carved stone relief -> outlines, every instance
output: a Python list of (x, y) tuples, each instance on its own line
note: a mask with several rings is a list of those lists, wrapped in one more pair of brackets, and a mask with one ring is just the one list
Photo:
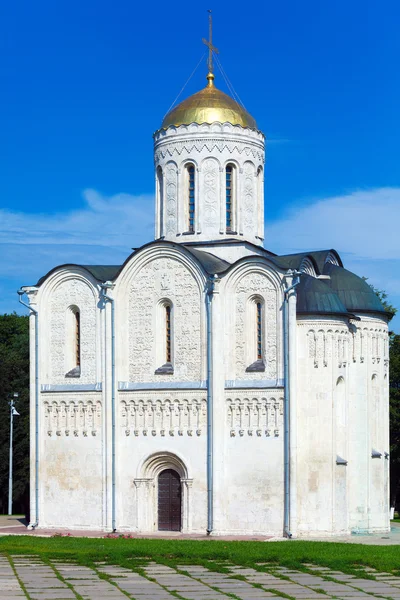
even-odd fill
[(65, 383), (66, 365), (65, 356), (66, 330), (67, 320), (66, 315), (69, 306), (73, 305), (77, 306), (80, 312), (81, 354), (81, 376), (75, 380), (79, 384), (96, 382), (96, 300), (88, 284), (79, 279), (68, 279), (67, 281), (60, 283), (52, 294), (50, 302), (50, 328), (50, 337), (48, 345), (48, 352), (50, 383), (57, 384)]
[(255, 436), (262, 437), (278, 437), (282, 434), (283, 420), (283, 397), (276, 397), (241, 397), (229, 398), (226, 400), (227, 422), (231, 437)]
[(140, 435), (147, 436), (198, 436), (204, 434), (207, 421), (207, 404), (205, 398), (177, 399), (153, 399), (136, 397), (138, 398), (120, 401), (120, 426), (128, 436), (132, 433), (136, 436)]
[[(136, 276), (130, 287), (129, 296), (129, 375), (130, 381), (142, 382), (155, 381), (200, 381), (202, 371), (201, 334), (201, 302), (200, 291), (196, 281), (184, 264), (172, 258), (160, 258), (153, 260), (144, 266)], [(155, 375), (153, 371), (162, 365), (155, 364), (155, 345), (164, 331), (156, 330), (156, 307), (159, 301), (167, 297), (172, 304), (173, 316), (172, 329), (173, 361), (174, 375)]]
[(178, 179), (177, 168), (174, 163), (168, 163), (165, 170), (166, 192), (166, 199), (165, 212), (166, 210), (165, 221), (166, 233), (171, 235), (176, 234), (177, 228), (177, 191)]
[[(272, 380), (277, 378), (277, 292), (273, 283), (269, 280), (267, 276), (260, 273), (248, 273), (241, 278), (236, 289), (236, 297), (235, 332), (236, 336), (235, 359), (236, 364), (235, 367), (237, 379), (252, 379), (259, 377)], [(246, 373), (246, 368), (249, 366), (247, 358), (247, 344), (249, 344), (249, 337), (253, 333), (248, 331), (246, 324), (246, 310), (249, 309), (248, 302), (249, 297), (256, 294), (264, 299), (265, 315), (265, 372), (261, 373)]]
[(219, 224), (219, 212), (218, 189), (219, 166), (217, 161), (213, 159), (208, 159), (204, 162), (202, 170), (203, 171), (204, 191), (203, 214), (203, 224), (206, 229), (214, 227)]
[(309, 329), (307, 333), (308, 347), (308, 357), (313, 360), (315, 368), (323, 366), (328, 366), (332, 357), (339, 368), (346, 368), (349, 358), (354, 363), (358, 362), (363, 363), (368, 355), (373, 365), (380, 363), (382, 356), (385, 361), (385, 351), (387, 354), (388, 335), (386, 330), (382, 328), (365, 327), (364, 325), (357, 326), (353, 322), (348, 329), (337, 329), (332, 327), (316, 329)]
[(44, 431), (49, 436), (67, 436), (76, 437), (80, 436), (87, 437), (88, 435), (95, 436), (101, 434), (102, 418), (102, 405), (100, 400), (58, 400), (52, 399), (43, 401), (44, 423)]
[(252, 163), (246, 162), (244, 166), (244, 196), (243, 201), (242, 216), (244, 231), (250, 233), (254, 231), (255, 223), (255, 208), (256, 204), (255, 199), (255, 179), (254, 166)]

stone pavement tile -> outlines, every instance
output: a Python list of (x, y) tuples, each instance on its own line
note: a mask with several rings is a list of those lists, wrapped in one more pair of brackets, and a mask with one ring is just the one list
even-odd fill
[(179, 595), (188, 600), (201, 600), (202, 598), (210, 600), (217, 600), (227, 598), (226, 595), (211, 589), (208, 585), (202, 583), (188, 576), (180, 574), (174, 569), (164, 566), (162, 574), (155, 574), (154, 564), (152, 564), (148, 567), (143, 567), (147, 575), (155, 578), (157, 582), (170, 591), (178, 593)]
[(173, 595), (156, 583), (149, 580), (137, 573), (128, 570), (124, 571), (124, 577), (119, 577), (122, 569), (110, 569), (109, 565), (106, 566), (98, 565), (98, 569), (101, 573), (106, 572), (118, 586), (120, 589), (129, 594), (138, 600), (170, 600), (173, 596)]
[(261, 600), (266, 598), (275, 597), (272, 593), (256, 588), (251, 584), (245, 581), (240, 580), (236, 580), (226, 574), (212, 572), (203, 567), (198, 567), (194, 568), (190, 566), (185, 566), (185, 570), (192, 576), (210, 585), (227, 594), (232, 593), (236, 595), (241, 600), (246, 600), (252, 598), (258, 598)]

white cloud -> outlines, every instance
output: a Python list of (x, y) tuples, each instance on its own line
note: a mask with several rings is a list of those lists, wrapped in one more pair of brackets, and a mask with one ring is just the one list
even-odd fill
[(95, 191), (89, 189), (84, 191), (83, 195), (85, 202), (84, 208), (66, 213), (62, 212), (51, 214), (29, 214), (0, 210), (0, 243), (25, 244), (52, 244), (56, 245), (70, 244), (124, 247), (129, 248), (133, 245), (140, 245), (152, 238), (154, 218), (154, 201), (151, 195), (135, 196), (127, 194), (118, 194), (107, 198)]
[[(278, 254), (286, 254), (305, 251), (334, 248), (339, 252), (345, 267), (361, 276), (365, 276), (377, 287), (386, 291), (389, 295), (389, 300), (400, 309), (400, 188), (382, 188), (368, 191), (358, 191), (341, 196), (314, 200), (302, 206), (298, 204), (292, 206), (283, 217), (267, 225), (265, 233), (265, 246)], [(391, 327), (400, 331), (400, 316), (391, 321)], [(268, 204), (266, 214), (268, 224)]]
[[(314, 249), (336, 248), (340, 253), (373, 259), (385, 259), (400, 258), (400, 237), (398, 233), (398, 224), (400, 220), (400, 188), (383, 188), (369, 191), (358, 191), (342, 196), (316, 200), (306, 206), (295, 205), (291, 207), (287, 214), (279, 220), (266, 226), (266, 246), (278, 253), (288, 253)], [(266, 211), (268, 218), (268, 205)]]

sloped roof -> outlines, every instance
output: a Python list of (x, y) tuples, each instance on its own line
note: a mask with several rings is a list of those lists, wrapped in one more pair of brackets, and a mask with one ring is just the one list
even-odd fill
[[(376, 294), (365, 280), (344, 268), (339, 255), (334, 249), (326, 250), (307, 252), (278, 256), (266, 250), (261, 254), (280, 269), (285, 269), (299, 270), (304, 259), (308, 258), (314, 265), (317, 275), (328, 275), (329, 279), (318, 279), (306, 273), (302, 273), (298, 287), (297, 312), (301, 314), (339, 314), (349, 316), (356, 312), (385, 314), (389, 316)], [(177, 247), (184, 247), (201, 265), (206, 273), (222, 275), (233, 265), (227, 261), (220, 258), (207, 250), (200, 249), (189, 244), (182, 245), (163, 241), (169, 245)], [(60, 267), (77, 267), (85, 269), (99, 282), (112, 281), (117, 278), (124, 265), (81, 265), (67, 264)], [(41, 285), (60, 265), (38, 280), (37, 286)], [(333, 255), (340, 266), (327, 261), (329, 255)], [(140, 249), (159, 243), (155, 241), (145, 245)]]
[(365, 280), (344, 268), (328, 263), (324, 266), (324, 274), (330, 276), (329, 284), (330, 288), (338, 297), (350, 312), (370, 312), (377, 313), (386, 312), (377, 295)]
[(300, 278), (300, 282), (297, 288), (297, 314), (327, 314), (344, 315), (348, 316), (349, 312), (347, 308), (341, 301), (338, 295), (332, 291), (330, 287), (324, 280), (320, 280), (310, 275), (303, 273)]

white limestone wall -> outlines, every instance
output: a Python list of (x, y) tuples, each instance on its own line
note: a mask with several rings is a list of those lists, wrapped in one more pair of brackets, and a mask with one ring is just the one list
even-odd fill
[[(388, 498), (388, 461), (383, 457), (388, 445), (388, 398), (383, 386), (373, 386), (372, 377), (376, 375), (384, 377), (387, 339), (387, 325), (382, 319), (370, 319), (368, 328), (363, 321), (355, 321), (349, 326), (345, 320), (315, 319), (302, 317), (298, 323), (298, 433), (297, 481), (298, 503), (298, 535), (338, 534), (351, 531), (386, 531), (389, 525)], [(372, 458), (373, 440), (376, 439), (381, 458)]]
[(352, 322), (351, 352), (350, 409), (349, 450), (352, 460), (349, 464), (349, 475), (352, 484), (349, 490), (349, 525), (352, 531), (387, 531), (389, 527), (389, 399), (387, 380), (388, 376), (388, 324), (382, 319), (364, 315), (358, 315), (361, 320)]
[(117, 488), (118, 492), (117, 513), (117, 524), (119, 529), (132, 531), (151, 532), (158, 530), (157, 500), (158, 496), (158, 476), (161, 471), (171, 467), (181, 475), (182, 495), (182, 531), (205, 532), (207, 525), (207, 495), (206, 460), (207, 412), (205, 391), (175, 391), (120, 392), (119, 397), (117, 462), (118, 466)]
[[(222, 124), (217, 122), (212, 124), (171, 126), (166, 130), (160, 130), (154, 134), (156, 179), (156, 238), (162, 237), (171, 241), (208, 241), (235, 237), (261, 246), (264, 236), (264, 138), (263, 133), (227, 123)], [(195, 200), (196, 208), (194, 233), (188, 233), (187, 173), (185, 167), (190, 163), (195, 166)], [(228, 163), (234, 165), (233, 221), (231, 231), (227, 231), (226, 222), (225, 167)]]
[[(38, 514), (40, 527), (62, 527), (99, 529), (104, 526), (103, 501), (105, 482), (103, 459), (104, 453), (103, 439), (105, 407), (101, 386), (102, 380), (101, 313), (98, 303), (99, 286), (85, 270), (78, 267), (62, 267), (53, 272), (35, 294), (34, 307), (38, 309), (39, 337), (39, 499)], [(35, 490), (35, 379), (33, 351), (32, 356), (31, 387), (31, 523), (37, 521)], [(81, 371), (79, 376), (71, 378), (66, 376), (73, 366), (75, 325), (69, 317), (71, 306), (76, 307), (80, 314), (80, 357)], [(31, 332), (31, 344), (34, 349), (34, 328)]]
[[(281, 535), (283, 528), (283, 400), (282, 379), (282, 324), (280, 308), (282, 303), (281, 276), (266, 263), (253, 256), (233, 269), (220, 283), (216, 282), (212, 304), (213, 342), (214, 444), (214, 488), (215, 492), (214, 515), (214, 531), (215, 535), (227, 533), (237, 534), (256, 533)], [(248, 373), (246, 369), (254, 360), (255, 315), (251, 305), (255, 295), (263, 304), (263, 335), (265, 342), (265, 371)]]
[(100, 529), (104, 527), (103, 499), (105, 479), (103, 465), (103, 410), (101, 393), (74, 392), (76, 393), (41, 393), (40, 462), (39, 478), (40, 484), (39, 502), (40, 514), (39, 527), (85, 529)]
[(242, 390), (225, 390), (225, 422), (219, 429), (217, 436), (223, 436), (224, 454), (224, 467), (221, 484), (224, 493), (216, 497), (219, 510), (218, 533), (247, 534), (264, 534), (281, 535), (283, 530), (283, 389), (267, 390), (254, 389)]
[(348, 410), (348, 379), (349, 375), (348, 358), (349, 330), (345, 319), (320, 318), (316, 320), (304, 317), (299, 320), (297, 345), (298, 359), (297, 377), (298, 381), (297, 410), (298, 417), (297, 440), (298, 453), (297, 460), (297, 490), (298, 520), (297, 527), (298, 535), (312, 535), (348, 532), (347, 500), (349, 481), (347, 466), (337, 462), (349, 461), (347, 430), (350, 424)]

